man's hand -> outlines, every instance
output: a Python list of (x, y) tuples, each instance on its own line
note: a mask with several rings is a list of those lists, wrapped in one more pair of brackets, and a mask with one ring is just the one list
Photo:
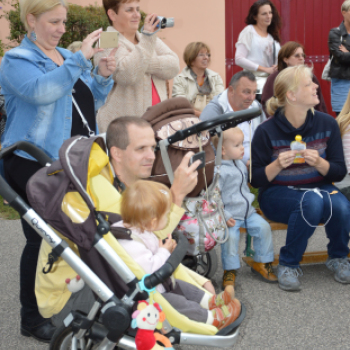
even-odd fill
[(193, 190), (196, 185), (198, 180), (198, 175), (197, 168), (201, 163), (200, 159), (196, 161), (190, 166), (188, 165), (191, 157), (195, 154), (192, 152), (188, 152), (184, 157), (178, 167), (174, 173), (174, 180), (171, 188), (171, 192), (173, 197), (173, 203), (177, 205), (177, 206), (181, 206), (185, 196)]
[(227, 226), (230, 227), (234, 227), (236, 223), (236, 221), (232, 218), (230, 218), (230, 219), (226, 221)]

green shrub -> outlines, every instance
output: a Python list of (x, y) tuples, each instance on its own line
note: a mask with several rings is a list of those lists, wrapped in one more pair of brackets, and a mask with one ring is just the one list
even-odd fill
[[(91, 5), (84, 7), (73, 4), (69, 4), (66, 27), (66, 32), (62, 37), (59, 46), (67, 48), (66, 47), (74, 41), (82, 41), (88, 34), (97, 29), (101, 28), (105, 31), (109, 23), (103, 7)], [(9, 21), (10, 27), (10, 35), (7, 39), (10, 41), (7, 45), (0, 41), (0, 56), (3, 56), (3, 50), (17, 46), (21, 41), (26, 33), (24, 26), (20, 21), (19, 2), (18, 0), (0, 0), (1, 3), (11, 4), (12, 9), (8, 11), (4, 11), (4, 14), (0, 15), (0, 18), (4, 17)], [(143, 25), (146, 14), (141, 11), (141, 16), (140, 29)]]

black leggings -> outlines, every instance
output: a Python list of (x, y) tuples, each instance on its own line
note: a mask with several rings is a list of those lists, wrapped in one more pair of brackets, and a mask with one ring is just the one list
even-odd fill
[[(20, 266), (20, 291), (21, 313), (21, 323), (29, 327), (34, 327), (46, 321), (39, 313), (35, 294), (35, 280), (38, 256), (42, 238), (36, 232), (27, 222), (21, 219), (23, 231), (26, 239), (26, 243), (21, 257)], [(15, 155), (12, 155), (4, 160), (4, 169), (5, 177), (8, 183), (17, 194), (29, 205), (26, 193), (26, 185), (30, 177), (42, 167), (38, 162), (29, 160)]]

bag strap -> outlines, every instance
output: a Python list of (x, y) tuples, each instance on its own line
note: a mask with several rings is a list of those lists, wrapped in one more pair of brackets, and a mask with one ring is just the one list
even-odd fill
[(83, 124), (85, 128), (87, 128), (89, 135), (89, 137), (94, 136), (95, 136), (95, 132), (91, 130), (87, 121), (80, 109), (80, 108), (75, 99), (73, 95), (72, 96), (72, 101), (81, 118)]
[(174, 175), (171, 164), (168, 152), (167, 151), (168, 146), (169, 144), (167, 139), (166, 139), (159, 142), (159, 145), (161, 153), (163, 164), (168, 175), (170, 183), (173, 184), (174, 179)]

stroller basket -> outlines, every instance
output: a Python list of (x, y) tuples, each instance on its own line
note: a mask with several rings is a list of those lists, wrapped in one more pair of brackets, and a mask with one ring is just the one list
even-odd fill
[[(93, 238), (90, 249), (95, 249), (102, 255), (120, 276), (129, 289), (123, 298), (118, 298), (114, 293), (73, 251), (65, 241), (61, 239), (51, 227), (11, 189), (4, 179), (0, 175), (0, 195), (9, 202), (12, 207), (19, 212), (23, 219), (50, 245), (57, 256), (61, 256), (82, 278), (85, 282), (98, 297), (87, 316), (76, 311), (71, 313), (64, 321), (66, 329), (60, 334), (62, 342), (57, 348), (51, 343), (51, 349), (65, 349), (60, 345), (67, 344), (67, 348), (77, 348), (78, 342), (82, 350), (90, 349), (92, 342), (99, 345), (94, 345), (94, 349), (112, 349), (116, 346), (126, 349), (137, 349), (133, 338), (128, 330), (130, 326), (132, 308), (136, 300), (146, 299), (145, 290), (133, 273), (105, 239), (104, 237), (109, 231), (109, 225), (98, 211), (93, 206), (93, 202), (90, 197), (86, 202), (93, 213)], [(232, 346), (236, 341), (238, 334), (238, 326), (243, 321), (245, 314), (245, 309), (243, 305), (240, 317), (232, 324), (214, 335), (193, 334), (182, 332), (174, 328), (168, 323), (164, 323), (164, 331), (174, 344), (201, 345), (220, 347)], [(145, 277), (143, 283), (146, 288), (150, 289), (162, 282), (171, 275), (182, 260), (186, 251), (187, 241), (182, 235), (177, 247), (172, 254), (165, 265), (160, 269), (149, 276)], [(23, 150), (35, 158), (45, 169), (40, 170), (34, 177), (40, 172), (46, 172), (52, 161), (44, 152), (31, 144), (26, 142), (19, 142), (9, 147), (0, 151), (0, 160), (16, 150)], [(77, 137), (64, 142), (69, 150), (80, 141), (86, 149), (86, 141), (90, 144), (103, 142), (100, 137), (88, 139), (81, 137)], [(69, 164), (69, 159), (64, 160)], [(70, 157), (65, 153), (66, 158)]]

